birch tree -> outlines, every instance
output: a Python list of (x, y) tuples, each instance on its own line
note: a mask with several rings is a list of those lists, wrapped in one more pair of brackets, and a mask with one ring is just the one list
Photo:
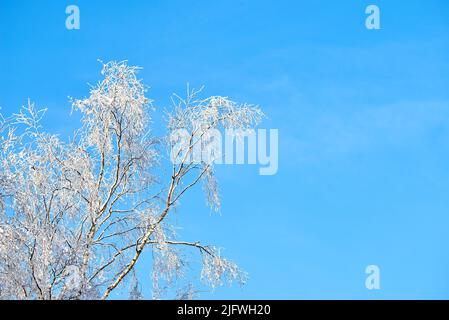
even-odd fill
[[(102, 78), (85, 99), (71, 99), (73, 111), (81, 114), (80, 127), (68, 139), (46, 132), (41, 125), (46, 109), (40, 109), (30, 102), (17, 113), (10, 116), (0, 116), (0, 299), (107, 299), (113, 291), (129, 288), (132, 299), (141, 297), (140, 288), (146, 283), (152, 283), (153, 298), (165, 298), (163, 288), (176, 288), (178, 280), (185, 275), (184, 268), (189, 262), (185, 251), (196, 251), (201, 265), (200, 277), (203, 283), (214, 288), (228, 282), (246, 282), (246, 274), (233, 262), (224, 258), (214, 246), (202, 244), (198, 239), (179, 239), (175, 231), (177, 226), (168, 218), (179, 205), (180, 199), (189, 195), (189, 190), (202, 183), (209, 206), (214, 210), (219, 209), (220, 203), (213, 161), (194, 161), (190, 155), (208, 129), (247, 129), (256, 126), (264, 116), (257, 106), (236, 103), (224, 97), (211, 97), (200, 100), (198, 91), (188, 91), (186, 98), (174, 96), (172, 109), (167, 114), (166, 135), (155, 137), (151, 128), (152, 103), (146, 96), (147, 89), (137, 75), (139, 69), (124, 62), (110, 62), (102, 65)], [(152, 266), (144, 266), (152, 275), (151, 281), (139, 281), (135, 271), (145, 251), (151, 256)], [(187, 129), (191, 134), (188, 145), (176, 149), (171, 134), (179, 128)], [(191, 286), (179, 293), (178, 298), (191, 298), (195, 288)], [(174, 155), (176, 161), (170, 161), (168, 154)]]

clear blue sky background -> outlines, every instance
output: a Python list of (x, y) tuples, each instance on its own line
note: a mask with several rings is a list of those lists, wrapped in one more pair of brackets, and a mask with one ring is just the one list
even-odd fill
[[(449, 298), (449, 2), (444, 0), (420, 1), (280, 1), (0, 1), (0, 106), (5, 114), (13, 113), (30, 98), (40, 106), (49, 107), (47, 124), (52, 132), (71, 133), (78, 125), (76, 116), (71, 116), (67, 96), (83, 97), (88, 94), (87, 82), (94, 83), (100, 78), (98, 60), (127, 59), (132, 64), (142, 66), (141, 78), (152, 88), (149, 93), (157, 108), (155, 126), (160, 128), (160, 112), (168, 105), (171, 92), (184, 92), (187, 81), (193, 86), (206, 85), (206, 95), (226, 95), (236, 100), (259, 104), (269, 117), (262, 127), (280, 129), (279, 173), (274, 176), (259, 176), (257, 166), (225, 166), (218, 171), (223, 199), (222, 215), (210, 214), (198, 189), (176, 214), (185, 240), (201, 240), (224, 248), (223, 253), (249, 272), (250, 280), (246, 287), (231, 286), (200, 294), (202, 298), (300, 299), (305, 298)], [(381, 31), (365, 29), (365, 6), (374, 3), (381, 8)], [(371, 292), (365, 288), (365, 266), (377, 264), (381, 271), (381, 290)], [(65, 28), (65, 6), (77, 4), (81, 12), (81, 30), (69, 31)], [(140, 271), (144, 283), (150, 282), (148, 270), (141, 264)]]

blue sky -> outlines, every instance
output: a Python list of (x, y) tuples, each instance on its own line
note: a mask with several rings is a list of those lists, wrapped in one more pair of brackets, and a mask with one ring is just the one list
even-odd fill
[[(308, 299), (449, 298), (449, 3), (443, 0), (421, 1), (355, 1), (31, 1), (0, 1), (0, 105), (5, 115), (14, 112), (29, 99), (49, 108), (46, 123), (50, 131), (69, 135), (78, 125), (77, 116), (70, 116), (69, 96), (81, 98), (88, 94), (87, 83), (98, 82), (100, 65), (97, 60), (125, 60), (142, 67), (141, 76), (150, 88), (149, 97), (156, 101), (155, 128), (161, 127), (160, 112), (169, 105), (169, 94), (184, 91), (187, 82), (196, 87), (205, 84), (205, 95), (226, 95), (237, 101), (259, 104), (268, 116), (262, 127), (279, 129), (279, 172), (273, 176), (259, 176), (257, 166), (223, 166), (217, 171), (224, 203), (221, 215), (211, 214), (204, 204), (200, 189), (195, 191), (176, 214), (183, 238), (215, 244), (249, 273), (250, 279), (246, 287), (231, 286), (200, 294), (201, 298)], [(381, 11), (381, 30), (366, 30), (364, 9), (370, 4), (377, 4)], [(70, 4), (79, 5), (82, 29), (69, 31), (65, 27), (65, 7)], [(365, 289), (365, 267), (371, 264), (379, 265), (381, 274), (381, 290)], [(139, 268), (143, 282), (151, 281), (144, 263)]]

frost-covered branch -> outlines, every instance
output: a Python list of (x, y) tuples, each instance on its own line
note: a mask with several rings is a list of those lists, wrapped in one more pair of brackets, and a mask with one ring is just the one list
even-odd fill
[[(236, 103), (224, 97), (198, 98), (200, 91), (188, 91), (186, 99), (173, 96), (173, 111), (168, 113), (167, 134), (163, 137), (152, 136), (150, 115), (153, 109), (150, 99), (146, 97), (147, 89), (138, 77), (139, 68), (130, 66), (125, 62), (111, 62), (103, 64), (101, 81), (90, 89), (88, 98), (72, 99), (73, 111), (81, 114), (81, 127), (67, 140), (45, 131), (42, 122), (46, 109), (39, 109), (31, 102), (9, 117), (0, 116), (0, 299), (107, 299), (112, 291), (131, 282), (133, 295), (137, 296), (138, 285), (134, 270), (146, 248), (152, 255), (152, 281), (154, 297), (159, 298), (163, 295), (162, 282), (166, 287), (175, 288), (184, 276), (183, 268), (188, 262), (182, 249), (190, 247), (199, 249), (202, 268), (201, 277), (205, 283), (213, 287), (234, 280), (244, 283), (246, 275), (235, 264), (221, 257), (219, 250), (196, 242), (178, 241), (170, 215), (191, 188), (203, 182), (209, 205), (217, 210), (221, 206), (212, 161), (194, 162), (191, 156), (194, 149), (209, 129), (248, 129), (258, 124), (263, 115), (257, 106)], [(170, 139), (171, 134), (180, 127), (190, 132), (189, 144), (182, 150), (176, 150)], [(165, 155), (164, 148), (178, 159), (174, 162)], [(165, 174), (167, 165), (171, 174)], [(181, 297), (191, 296), (180, 293)]]

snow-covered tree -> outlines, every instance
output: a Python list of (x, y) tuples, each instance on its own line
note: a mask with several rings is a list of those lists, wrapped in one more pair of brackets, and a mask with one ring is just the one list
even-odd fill
[[(145, 250), (152, 254), (152, 291), (155, 298), (164, 297), (164, 288), (175, 288), (187, 264), (185, 250), (198, 250), (201, 263), (201, 278), (206, 284), (215, 287), (229, 281), (245, 282), (246, 275), (232, 262), (222, 257), (218, 249), (193, 241), (177, 238), (172, 220), (167, 218), (190, 189), (198, 184), (203, 183), (209, 205), (216, 210), (220, 205), (212, 161), (195, 161), (189, 155), (209, 129), (247, 129), (257, 125), (263, 115), (258, 107), (244, 104), (239, 105), (223, 97), (198, 98), (198, 91), (189, 91), (185, 100), (175, 95), (173, 111), (168, 113), (166, 136), (156, 138), (150, 129), (151, 102), (146, 96), (146, 88), (137, 77), (138, 68), (123, 62), (111, 62), (103, 65), (101, 82), (91, 88), (89, 97), (81, 100), (72, 99), (73, 111), (81, 113), (82, 125), (68, 140), (44, 131), (41, 124), (45, 111), (38, 109), (30, 102), (17, 113), (7, 117), (0, 117), (0, 299), (105, 299), (117, 288), (126, 289), (124, 282), (130, 286), (130, 298), (142, 298), (135, 268)], [(180, 128), (188, 129), (191, 134), (188, 145), (176, 149), (171, 134)], [(196, 290), (189, 284), (186, 290), (179, 292), (178, 298), (191, 298)], [(176, 161), (170, 161), (168, 154), (173, 155)]]

